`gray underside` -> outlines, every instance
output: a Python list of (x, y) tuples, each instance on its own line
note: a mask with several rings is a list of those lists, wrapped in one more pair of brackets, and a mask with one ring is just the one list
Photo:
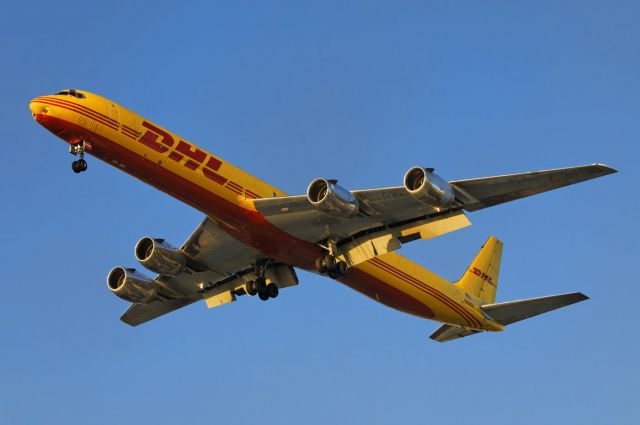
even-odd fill
[[(439, 211), (424, 205), (410, 197), (404, 187), (394, 187), (353, 191), (361, 206), (361, 213), (349, 219), (331, 216), (314, 208), (304, 195), (259, 199), (253, 200), (257, 210), (269, 221), (284, 231), (300, 239), (315, 243), (330, 237), (337, 242), (350, 240), (356, 235), (374, 231), (381, 232), (391, 232), (393, 228), (436, 221), (462, 209), (473, 211), (616, 172), (605, 165), (596, 164), (584, 166), (464, 180), (450, 181), (456, 193), (456, 200), (447, 210)], [(183, 299), (159, 299), (149, 304), (133, 304), (121, 318), (126, 324), (137, 325), (192, 303), (202, 298), (200, 291), (203, 285), (212, 285), (250, 267), (263, 255), (258, 251), (236, 240), (223, 230), (212, 219), (206, 218), (184, 244), (182, 248), (201, 268), (174, 277), (162, 276), (155, 277), (185, 294)]]

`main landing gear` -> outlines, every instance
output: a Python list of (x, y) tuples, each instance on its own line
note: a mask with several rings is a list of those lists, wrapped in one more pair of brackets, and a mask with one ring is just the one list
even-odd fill
[(332, 254), (328, 254), (323, 257), (318, 258), (315, 263), (317, 271), (320, 273), (326, 274), (332, 278), (335, 279), (340, 276), (345, 276), (348, 272), (348, 266), (346, 262), (338, 259)]
[(279, 289), (277, 285), (273, 283), (267, 284), (265, 277), (258, 277), (255, 281), (251, 281), (246, 284), (246, 290), (247, 294), (253, 296), (257, 294), (262, 301), (265, 301), (271, 298), (276, 298), (279, 293)]
[(83, 140), (78, 143), (70, 146), (69, 151), (72, 155), (76, 155), (79, 156), (79, 159), (72, 162), (72, 169), (75, 173), (79, 173), (83, 172), (87, 170), (87, 163), (84, 159), (84, 153), (86, 148), (84, 140)]

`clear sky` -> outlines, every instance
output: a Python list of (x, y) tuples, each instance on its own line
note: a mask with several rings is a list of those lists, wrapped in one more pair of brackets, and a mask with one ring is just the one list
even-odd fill
[[(493, 424), (584, 423), (640, 423), (638, 392), (640, 345), (638, 337), (638, 207), (640, 108), (640, 5), (634, 1), (390, 1), (120, 2), (17, 1), (4, 3), (0, 17), (2, 157), (2, 304), (0, 318), (0, 424), (188, 424), (467, 423), (478, 420)], [(179, 245), (203, 218), (201, 213), (90, 157), (88, 173), (74, 175), (66, 145), (34, 122), (27, 107), (31, 98), (66, 88), (84, 89), (109, 97), (292, 194), (301, 194), (314, 177), (336, 178), (349, 189), (399, 185), (405, 170), (416, 164), (433, 167), (445, 178), (456, 179), (600, 162), (620, 169), (619, 174), (468, 215), (474, 226), (432, 241), (411, 243), (402, 253), (449, 279), (457, 279), (488, 235), (494, 234), (505, 242), (499, 301), (580, 290), (592, 297), (589, 301), (514, 325), (502, 334), (484, 334), (441, 345), (427, 338), (439, 325), (388, 309), (333, 281), (302, 272), (299, 287), (283, 291), (277, 300), (265, 303), (249, 298), (208, 312), (203, 302), (136, 329), (117, 320), (128, 305), (108, 292), (104, 278), (115, 265), (135, 266), (132, 248), (142, 235), (159, 236)]]

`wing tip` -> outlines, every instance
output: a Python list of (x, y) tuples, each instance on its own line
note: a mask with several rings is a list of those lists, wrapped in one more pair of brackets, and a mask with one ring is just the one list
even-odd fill
[(618, 170), (608, 165), (599, 163), (596, 163), (591, 165), (591, 167), (599, 169), (601, 171), (601, 175), (606, 175), (616, 173), (618, 172)]
[(584, 301), (590, 299), (590, 297), (585, 294), (580, 292), (575, 292), (577, 293), (574, 293), (576, 298), (576, 302), (579, 302)]

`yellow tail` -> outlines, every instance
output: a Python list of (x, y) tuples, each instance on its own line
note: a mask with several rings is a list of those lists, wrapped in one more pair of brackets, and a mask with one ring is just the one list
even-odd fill
[(482, 304), (491, 304), (495, 302), (502, 251), (503, 243), (493, 236), (490, 236), (474, 259), (469, 268), (455, 285), (467, 293), (481, 300)]

